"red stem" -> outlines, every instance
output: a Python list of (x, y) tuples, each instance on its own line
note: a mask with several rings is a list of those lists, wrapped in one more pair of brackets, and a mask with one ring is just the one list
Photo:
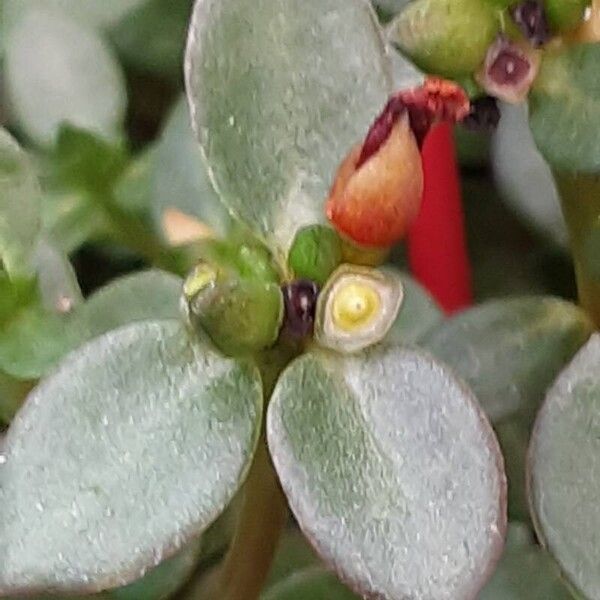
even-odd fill
[(419, 216), (411, 228), (408, 239), (408, 248), (410, 267), (417, 280), (426, 287), (447, 313), (453, 313), (472, 304), (471, 273), (467, 251), (460, 185), (451, 127), (447, 124), (442, 124), (433, 128), (426, 138), (422, 150), (424, 174), (424, 194), (422, 206)]

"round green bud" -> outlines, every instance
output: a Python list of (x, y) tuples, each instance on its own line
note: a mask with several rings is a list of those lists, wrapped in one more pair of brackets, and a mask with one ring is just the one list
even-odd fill
[(236, 356), (259, 352), (273, 345), (279, 336), (284, 310), (283, 295), (278, 284), (250, 279), (236, 278), (204, 263), (194, 269), (184, 284), (184, 296), (186, 312), (193, 327), (207, 334), (218, 349), (228, 356)]
[(330, 228), (322, 225), (313, 225), (301, 229), (297, 234), (292, 245), (288, 258), (288, 264), (298, 279), (307, 279), (323, 285), (334, 270), (338, 267), (342, 260), (342, 244), (337, 232)]
[(573, 29), (583, 22), (584, 16), (586, 9), (590, 4), (590, 0), (545, 0), (546, 15), (549, 23), (553, 31), (560, 32), (565, 32)]
[(498, 33), (500, 26), (497, 7), (482, 0), (414, 0), (393, 20), (389, 27), (389, 39), (420, 68), (428, 73), (454, 78), (468, 75), (476, 71), (483, 62), (487, 51)]

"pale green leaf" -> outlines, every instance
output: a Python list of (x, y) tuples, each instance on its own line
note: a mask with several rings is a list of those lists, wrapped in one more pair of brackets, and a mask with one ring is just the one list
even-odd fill
[(268, 408), (267, 433), (274, 464), (297, 521), (317, 552), (353, 589), (367, 597), (395, 600), (401, 598), (434, 598), (438, 600), (474, 597), (487, 579), (501, 551), (505, 524), (505, 482), (498, 445), (490, 426), (470, 391), (444, 366), (425, 353), (392, 346), (378, 346), (361, 355), (343, 356), (316, 351), (297, 360), (282, 374)]
[(363, 0), (218, 0), (197, 0), (191, 26), (186, 58), (186, 78), (193, 123), (207, 159), (212, 179), (224, 204), (284, 257), (299, 227), (324, 221), (324, 204), (338, 165), (354, 145), (364, 137), (370, 124), (385, 102), (391, 85), (388, 63), (379, 29), (370, 6)]
[(600, 337), (596, 333), (559, 377), (548, 393), (535, 425), (529, 453), (529, 480), (530, 502), (538, 535), (560, 566), (564, 574), (583, 595), (591, 600), (600, 597), (600, 546), (596, 535), (600, 526), (600, 480), (598, 476), (600, 465), (599, 441), (600, 437), (600, 369)]
[(88, 592), (128, 584), (197, 536), (223, 511), (244, 479), (253, 454), (261, 423), (262, 386), (255, 367), (219, 356), (203, 344), (190, 340), (182, 326), (174, 320), (137, 323), (99, 338), (70, 355), (56, 373), (41, 383), (31, 394), (7, 433), (0, 470), (0, 531), (0, 594), (45, 590), (60, 592)]
[(20, 148), (16, 142), (5, 130), (0, 128), (0, 267), (3, 266), (10, 275), (21, 275), (31, 273), (31, 256), (40, 227), (39, 213), (40, 209), (39, 197), (40, 191), (36, 175), (28, 157)]
[(600, 43), (592, 44), (564, 45), (545, 53), (540, 71), (530, 95), (530, 124), (536, 142), (541, 152), (553, 168), (569, 171), (590, 172), (600, 172), (600, 68)]
[(230, 222), (230, 217), (213, 188), (202, 155), (191, 126), (188, 106), (183, 97), (176, 105), (168, 119), (154, 153), (152, 164), (153, 168), (152, 187), (152, 209), (157, 228), (160, 232), (165, 210), (169, 208), (176, 209), (201, 221), (222, 235), (227, 233)]
[(451, 366), (472, 388), (490, 418), (495, 421), (519, 413), (533, 416), (541, 403), (548, 386), (593, 332), (594, 327), (588, 316), (573, 304), (552, 297), (522, 297), (488, 302), (461, 313), (430, 332), (422, 341), (423, 346)]
[(119, 66), (108, 46), (96, 31), (61, 14), (41, 9), (28, 11), (8, 35), (5, 61), (7, 88), (11, 107), (16, 123), (35, 142), (41, 145), (51, 145), (55, 140), (63, 121), (113, 139), (119, 135), (126, 109), (126, 94), (124, 78)]

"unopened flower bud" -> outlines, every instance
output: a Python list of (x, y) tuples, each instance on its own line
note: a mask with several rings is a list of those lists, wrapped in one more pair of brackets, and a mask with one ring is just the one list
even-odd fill
[(353, 265), (342, 265), (332, 276), (319, 296), (315, 328), (315, 339), (322, 346), (344, 353), (356, 352), (382, 340), (392, 326), (400, 308), (403, 298), (403, 287), (400, 279), (392, 273)]
[(362, 144), (354, 147), (339, 168), (326, 207), (327, 215), (338, 231), (357, 245), (372, 248), (388, 248), (400, 241), (419, 212), (423, 189), (423, 175), (420, 146), (432, 125), (440, 121), (458, 122), (469, 113), (469, 100), (463, 90), (454, 83), (437, 78), (429, 78), (422, 86), (397, 93), (388, 102), (382, 113), (375, 121)]
[(320, 285), (324, 284), (331, 274), (339, 265), (342, 261), (342, 242), (337, 232), (330, 228), (322, 225), (312, 225), (301, 229), (296, 235), (288, 256), (288, 264), (297, 278), (312, 280)]
[(497, 98), (510, 103), (519, 103), (526, 99), (530, 88), (538, 73), (541, 59), (540, 52), (523, 43), (512, 42), (501, 35), (488, 51), (483, 67), (476, 77), (479, 84), (485, 89), (487, 93)]
[(192, 326), (209, 337), (218, 349), (228, 356), (235, 356), (258, 352), (271, 346), (277, 340), (283, 317), (283, 297), (278, 284), (249, 279), (238, 279), (206, 263), (202, 263), (193, 270), (184, 283), (184, 304), (188, 318)]

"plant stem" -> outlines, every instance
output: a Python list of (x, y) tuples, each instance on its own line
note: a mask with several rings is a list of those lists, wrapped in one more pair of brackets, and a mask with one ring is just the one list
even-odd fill
[(140, 255), (153, 265), (173, 271), (174, 262), (159, 239), (144, 225), (142, 221), (122, 208), (116, 201), (109, 192), (96, 195), (96, 202), (104, 211), (112, 227), (114, 237), (119, 243)]
[(287, 519), (287, 503), (280, 487), (268, 453), (265, 438), (261, 437), (252, 467), (245, 485), (245, 492), (237, 530), (226, 558), (220, 570), (219, 600), (254, 600), (258, 599), (267, 577), (272, 560), (275, 554), (279, 538)]
[(555, 177), (561, 197), (563, 212), (568, 228), (575, 269), (580, 304), (587, 311), (598, 327), (600, 327), (600, 176), (589, 174), (568, 174), (555, 172)]
[(448, 124), (442, 124), (432, 129), (426, 138), (422, 151), (425, 184), (421, 212), (409, 233), (408, 248), (411, 269), (416, 278), (427, 288), (443, 309), (451, 313), (471, 305), (472, 299), (470, 265), (467, 252), (460, 186), (452, 136), (452, 129)]

